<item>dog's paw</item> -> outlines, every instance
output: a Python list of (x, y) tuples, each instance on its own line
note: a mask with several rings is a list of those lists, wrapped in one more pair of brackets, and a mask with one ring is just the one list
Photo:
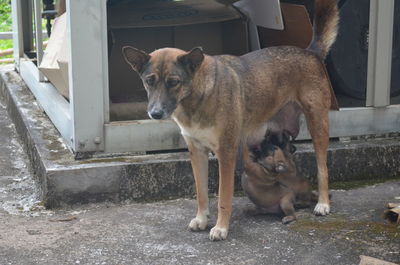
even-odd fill
[(296, 220), (296, 217), (294, 216), (286, 216), (282, 219), (282, 223), (284, 224), (288, 224)]
[(209, 236), (210, 240), (215, 241), (225, 240), (227, 237), (228, 233), (228, 229), (216, 226), (211, 229), (210, 234)]
[(207, 226), (208, 220), (207, 216), (202, 217), (198, 216), (191, 220), (191, 222), (189, 224), (189, 229), (192, 231), (200, 231), (205, 230)]
[(330, 208), (329, 204), (325, 203), (317, 203), (317, 204), (314, 209), (314, 214), (317, 215), (321, 216), (328, 215), (330, 212)]

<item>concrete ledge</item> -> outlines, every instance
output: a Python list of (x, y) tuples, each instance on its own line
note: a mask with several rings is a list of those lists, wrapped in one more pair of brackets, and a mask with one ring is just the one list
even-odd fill
[[(35, 173), (38, 178), (41, 188), (41, 196), (47, 207), (57, 207), (67, 204), (82, 203), (109, 200), (116, 201), (129, 199), (139, 201), (166, 199), (179, 197), (194, 196), (195, 190), (189, 158), (187, 152), (151, 155), (106, 157), (83, 160), (75, 160), (74, 156), (66, 146), (59, 133), (39, 106), (30, 92), (17, 73), (11, 70), (5, 71), (0, 71), (0, 96), (4, 98), (9, 112), (24, 143)], [(400, 176), (400, 161), (398, 157), (400, 150), (400, 144), (397, 138), (345, 142), (331, 141), (329, 154), (330, 181), (343, 181), (359, 179), (392, 179)], [(300, 173), (315, 183), (316, 165), (312, 145), (308, 143), (297, 144), (298, 150), (295, 158)], [(215, 158), (210, 157), (210, 192), (214, 193), (217, 189), (217, 163)], [(240, 190), (238, 175), (236, 181), (237, 190)]]

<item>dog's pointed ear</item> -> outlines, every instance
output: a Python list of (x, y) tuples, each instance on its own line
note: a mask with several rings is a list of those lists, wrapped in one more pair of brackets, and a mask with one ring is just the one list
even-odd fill
[(150, 55), (143, 51), (142, 51), (130, 46), (124, 46), (122, 49), (122, 53), (126, 61), (132, 68), (134, 70), (139, 73), (141, 73), (145, 64), (147, 64), (150, 59)]
[(190, 71), (188, 72), (194, 73), (199, 67), (203, 61), (204, 59), (204, 55), (203, 51), (201, 47), (196, 47), (187, 53), (183, 55), (178, 56), (177, 61), (181, 63), (184, 67)]

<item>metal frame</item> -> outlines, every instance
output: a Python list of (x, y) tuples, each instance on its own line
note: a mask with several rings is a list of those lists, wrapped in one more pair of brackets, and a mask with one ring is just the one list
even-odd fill
[(394, 0), (387, 0), (383, 1), (375, 0), (370, 0), (370, 15), (369, 38), (368, 68), (367, 87), (367, 93), (366, 106), (382, 107), (390, 105), (391, 70), (392, 66), (393, 25), (394, 13)]
[(24, 47), (23, 38), (22, 15), (21, 17), (22, 11), (21, 0), (14, 0), (11, 2), (12, 6), (12, 14), (13, 26), (12, 24), (13, 32), (13, 39), (14, 57), (15, 65), (17, 70), (19, 70), (19, 59), (23, 57), (24, 56), (24, 52), (23, 47)]
[[(24, 51), (32, 51), (32, 27), (29, 23), (29, 19), (23, 18), (22, 14), (29, 15), (27, 11), (32, 10), (32, 1), (20, 0), (12, 0), (14, 40), (16, 67), (47, 114), (70, 146), (73, 151), (78, 152), (102, 151), (107, 153), (178, 149), (186, 146), (176, 125), (171, 121), (156, 121), (148, 120), (117, 122), (110, 122), (109, 115), (108, 67), (107, 48), (107, 35), (106, 0), (67, 0), (68, 23), (68, 47), (70, 51), (69, 72), (70, 102), (64, 99), (50, 83), (40, 82), (38, 69), (31, 61), (24, 56)], [(392, 36), (394, 0), (371, 0), (370, 33), (368, 70), (367, 105), (374, 107), (358, 108), (345, 108), (330, 113), (331, 124), (330, 133), (331, 137), (341, 137), (396, 132), (400, 132), (400, 105), (389, 106)], [(310, 139), (304, 121), (298, 139)], [(38, 0), (35, 0), (35, 11), (36, 17), (41, 17)], [(36, 38), (41, 39), (40, 33)]]
[[(0, 40), (14, 39), (13, 38), (14, 33), (13, 31), (11, 32), (0, 32)], [(43, 31), (42, 34), (45, 37), (47, 37), (47, 32), (45, 31)]]
[(32, 92), (36, 98), (39, 103), (45, 111), (48, 116), (55, 126), (60, 132), (62, 136), (66, 139), (70, 139), (72, 135), (71, 126), (72, 122), (69, 109), (69, 104), (65, 98), (60, 94), (52, 84), (45, 82), (39, 82), (39, 71), (35, 64), (29, 60), (22, 58), (20, 61), (20, 69), (19, 69), (21, 76)]
[[(330, 138), (336, 138), (354, 136), (370, 135), (375, 134), (384, 134), (396, 132), (400, 132), (400, 105), (393, 105), (383, 108), (366, 107), (364, 108), (360, 107), (354, 108), (343, 108), (338, 111), (332, 111), (329, 113), (330, 121)], [(311, 139), (310, 135), (308, 131), (304, 117), (302, 117), (299, 136), (295, 139), (300, 140), (307, 140)]]
[[(37, 64), (38, 66), (42, 62), (43, 52), (43, 44), (42, 23), (42, 12), (41, 14), (42, 6), (42, 0), (34, 0), (34, 4), (35, 24), (35, 40)], [(39, 71), (38, 72), (38, 78), (40, 82), (44, 82), (45, 78), (43, 74)]]
[(72, 121), (72, 138), (69, 139), (73, 150), (78, 152), (93, 151), (104, 151), (104, 125), (108, 118), (108, 99), (108, 77), (107, 40), (106, 0), (67, 0), (67, 33), (69, 41), (69, 47), (70, 55), (68, 68), (69, 72), (70, 110)]

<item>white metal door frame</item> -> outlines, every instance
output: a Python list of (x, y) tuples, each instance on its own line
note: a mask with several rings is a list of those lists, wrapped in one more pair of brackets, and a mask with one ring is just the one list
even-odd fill
[(94, 151), (104, 151), (104, 125), (108, 119), (108, 80), (107, 33), (106, 0), (67, 0), (67, 33), (69, 41), (69, 63), (68, 67), (69, 73), (70, 106), (70, 110), (72, 121), (72, 138), (69, 140), (73, 150), (77, 152)]
[(390, 105), (390, 95), (391, 80), (392, 58), (393, 34), (394, 4), (394, 0), (387, 0), (383, 1), (375, 0), (370, 0), (370, 12), (369, 41), (368, 64), (367, 87), (367, 93), (366, 106), (382, 107)]

